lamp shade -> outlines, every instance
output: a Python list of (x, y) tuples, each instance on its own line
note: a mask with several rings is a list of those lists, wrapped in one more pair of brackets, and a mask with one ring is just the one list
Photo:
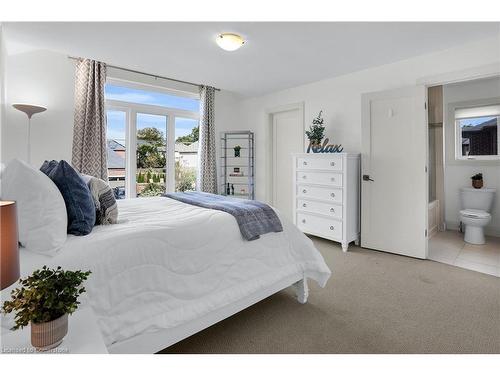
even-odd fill
[(16, 202), (10, 201), (0, 201), (0, 273), (0, 290), (9, 286), (15, 282), (20, 276), (20, 272), (18, 246), (18, 232), (16, 206)]
[(16, 109), (25, 113), (28, 117), (30, 119), (34, 114), (42, 112), (46, 110), (46, 108), (42, 106), (29, 104), (21, 103), (16, 103), (12, 106)]

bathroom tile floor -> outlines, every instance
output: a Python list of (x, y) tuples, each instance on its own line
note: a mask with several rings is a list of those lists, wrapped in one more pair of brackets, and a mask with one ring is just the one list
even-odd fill
[(457, 231), (447, 230), (449, 231), (439, 232), (430, 238), (429, 243), (429, 259), (435, 261), (500, 277), (500, 237), (487, 237), (485, 245), (474, 245), (463, 242), (463, 234)]

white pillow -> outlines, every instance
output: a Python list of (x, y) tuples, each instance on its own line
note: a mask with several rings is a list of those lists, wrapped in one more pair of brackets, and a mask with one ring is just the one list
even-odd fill
[(19, 242), (28, 250), (48, 255), (54, 255), (67, 239), (67, 216), (65, 203), (61, 194), (57, 187), (50, 178), (40, 171), (17, 159), (10, 162), (2, 173), (1, 184), (2, 200), (12, 200), (17, 202), (17, 209), (19, 236)]

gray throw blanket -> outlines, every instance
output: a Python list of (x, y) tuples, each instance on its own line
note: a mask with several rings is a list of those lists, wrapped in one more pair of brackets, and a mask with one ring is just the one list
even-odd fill
[(164, 196), (189, 204), (205, 208), (223, 211), (230, 214), (235, 217), (242, 235), (248, 241), (258, 239), (260, 235), (272, 232), (281, 232), (283, 229), (280, 220), (272, 208), (268, 205), (258, 201), (233, 198), (201, 192), (187, 192), (183, 193), (174, 193), (164, 194)]

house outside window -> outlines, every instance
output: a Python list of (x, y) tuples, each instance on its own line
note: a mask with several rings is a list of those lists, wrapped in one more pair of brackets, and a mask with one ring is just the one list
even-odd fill
[(118, 199), (140, 197), (157, 196), (166, 192), (195, 190), (198, 160), (199, 95), (185, 93), (112, 79), (108, 79), (105, 89), (107, 125), (107, 150), (109, 183)]
[(499, 129), (500, 119), (500, 105), (492, 105), (461, 108), (455, 108), (456, 160), (500, 160), (499, 143), (500, 145), (500, 133)]

